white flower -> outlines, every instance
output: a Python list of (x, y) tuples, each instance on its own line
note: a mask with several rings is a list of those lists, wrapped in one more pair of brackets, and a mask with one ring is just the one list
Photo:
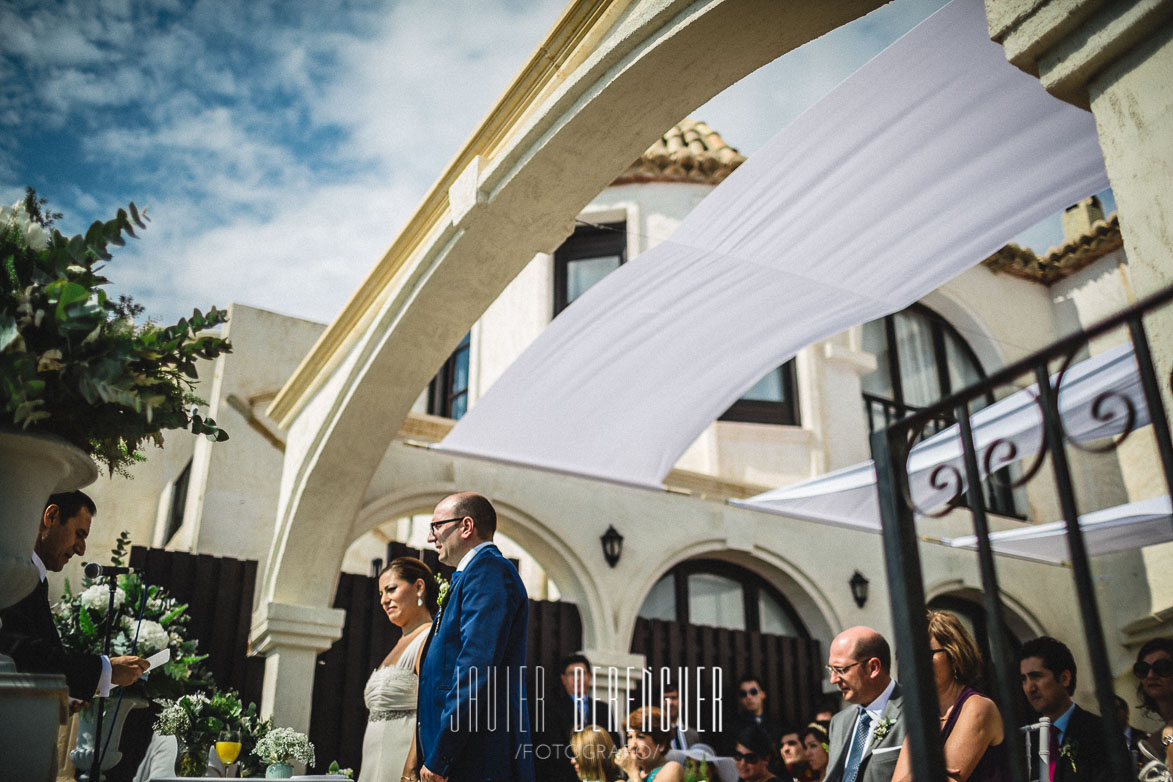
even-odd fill
[(46, 249), (49, 241), (49, 234), (43, 226), (38, 223), (30, 221), (25, 228), (25, 239), (27, 246), (31, 249), (39, 251)]
[[(78, 598), (82, 605), (91, 610), (105, 613), (109, 603), (109, 590), (106, 584), (95, 584), (80, 594)], [(126, 593), (120, 587), (115, 589), (114, 607), (117, 611), (126, 603)]]
[[(143, 619), (141, 625), (138, 629), (138, 644), (137, 651), (140, 656), (148, 656), (169, 646), (170, 637), (166, 630), (157, 622), (147, 619)], [(135, 619), (125, 616), (124, 621), (127, 627), (128, 634), (133, 637), (137, 623)]]

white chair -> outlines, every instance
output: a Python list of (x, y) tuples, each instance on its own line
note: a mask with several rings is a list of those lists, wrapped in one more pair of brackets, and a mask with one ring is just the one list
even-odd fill
[(1050, 763), (1050, 737), (1053, 727), (1050, 719), (1046, 717), (1041, 717), (1039, 722), (1021, 727), (1020, 731), (1025, 735), (1026, 760), (1028, 772), (1031, 767), (1032, 752), (1031, 745), (1031, 734), (1038, 732), (1037, 748), (1037, 755), (1039, 759), (1038, 767), (1040, 774), (1039, 778), (1031, 782), (1047, 782), (1046, 778)]

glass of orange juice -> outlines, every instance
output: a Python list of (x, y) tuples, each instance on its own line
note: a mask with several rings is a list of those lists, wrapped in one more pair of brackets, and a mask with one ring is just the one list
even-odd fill
[(215, 744), (215, 749), (218, 757), (225, 766), (225, 776), (228, 776), (228, 771), (236, 761), (241, 751), (242, 745), (240, 730), (226, 730), (220, 732)]

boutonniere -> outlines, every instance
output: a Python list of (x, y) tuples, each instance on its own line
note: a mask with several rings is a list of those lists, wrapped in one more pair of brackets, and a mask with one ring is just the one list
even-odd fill
[(1077, 773), (1075, 758), (1075, 754), (1076, 746), (1075, 742), (1063, 744), (1060, 748), (1059, 754), (1060, 758), (1065, 759), (1070, 765), (1072, 773)]
[(888, 733), (893, 723), (892, 718), (884, 717), (877, 723), (870, 746), (873, 748), (879, 744)]
[(437, 605), (438, 609), (433, 621), (434, 623), (438, 622), (443, 613), (443, 610), (450, 592), (451, 583), (440, 574), (436, 573), (433, 577), (438, 585)]

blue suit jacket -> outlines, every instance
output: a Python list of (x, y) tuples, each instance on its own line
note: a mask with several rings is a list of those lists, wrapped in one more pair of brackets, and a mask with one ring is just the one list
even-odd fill
[(525, 674), (528, 613), (527, 593), (514, 566), (491, 544), (477, 553), (455, 582), (434, 625), (420, 672), (418, 709), (420, 752), (428, 769), (457, 782), (479, 780), (534, 782), (534, 772), (526, 699)]

